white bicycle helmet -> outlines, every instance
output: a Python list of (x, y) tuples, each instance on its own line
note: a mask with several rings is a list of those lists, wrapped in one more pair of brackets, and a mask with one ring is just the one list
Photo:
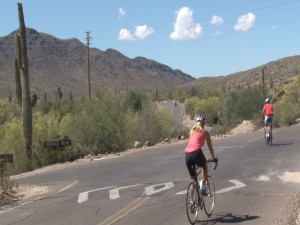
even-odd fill
[(265, 103), (270, 103), (270, 99), (268, 98), (266, 98)]
[(203, 122), (203, 124), (206, 120), (204, 115), (200, 114), (196, 115), (194, 119), (195, 119), (196, 122)]

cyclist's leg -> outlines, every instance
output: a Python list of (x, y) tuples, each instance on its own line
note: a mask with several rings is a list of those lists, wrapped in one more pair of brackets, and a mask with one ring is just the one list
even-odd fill
[(266, 137), (266, 132), (268, 120), (268, 116), (265, 116), (264, 123), (264, 137)]
[(269, 125), (272, 130), (272, 128), (273, 116), (270, 116), (269, 119)]
[[(273, 116), (270, 116), (269, 121), (269, 127), (270, 131), (268, 132), (270, 132), (270, 136), (272, 136), (269, 138), (273, 139), (272, 128), (273, 120)], [(272, 141), (272, 140), (271, 139), (271, 141)]]
[(205, 157), (201, 149), (199, 149), (197, 155), (197, 165), (202, 168), (202, 182), (200, 182), (200, 187), (203, 192), (203, 195), (206, 190), (206, 186), (208, 174), (207, 169), (207, 165)]
[(202, 178), (204, 182), (206, 182), (208, 178), (207, 166), (207, 162), (205, 165), (205, 166), (202, 167)]
[(186, 162), (186, 166), (188, 170), (190, 176), (192, 180), (195, 180), (196, 176), (195, 165), (196, 167), (196, 162), (197, 152), (192, 152), (194, 153), (186, 153), (186, 159), (185, 157)]
[[(196, 158), (196, 152), (192, 152), (194, 153), (186, 153), (186, 165), (190, 176), (192, 180), (196, 181), (196, 169), (195, 165), (196, 166), (195, 162)], [(190, 190), (187, 190), (191, 193), (193, 193), (194, 190), (193, 189), (194, 186), (190, 186)]]

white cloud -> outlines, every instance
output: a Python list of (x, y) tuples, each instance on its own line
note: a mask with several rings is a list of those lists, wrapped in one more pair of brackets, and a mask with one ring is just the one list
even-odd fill
[(234, 27), (236, 29), (234, 30), (245, 32), (249, 31), (254, 25), (256, 18), (254, 14), (250, 12), (250, 13), (243, 15), (240, 17), (239, 18), (237, 22)]
[(216, 16), (213, 16), (211, 20), (211, 24), (218, 25), (222, 25), (224, 22), (223, 18), (220, 16), (214, 15)]
[(173, 40), (181, 40), (196, 39), (201, 37), (202, 32), (202, 28), (200, 23), (194, 24), (193, 19), (193, 12), (190, 8), (186, 7), (182, 7), (179, 11), (176, 12), (177, 15), (176, 20), (174, 24), (174, 31), (170, 34), (170, 38)]
[(133, 41), (137, 40), (144, 39), (150, 35), (154, 32), (153, 28), (152, 28), (147, 25), (139, 25), (141, 26), (137, 26), (134, 34), (132, 34), (130, 30), (123, 28), (120, 30), (118, 39), (120, 40), (127, 41)]
[(223, 35), (223, 32), (219, 31), (217, 31), (216, 33), (215, 31), (215, 36), (219, 36)]
[(135, 40), (134, 36), (132, 35), (130, 31), (124, 28), (122, 28), (119, 33), (119, 35), (118, 39), (120, 40), (131, 41)]
[(119, 18), (124, 17), (126, 14), (125, 10), (124, 10), (121, 8), (119, 8)]
[(272, 24), (271, 29), (277, 29), (277, 25), (273, 25)]
[(155, 31), (152, 28), (146, 25), (140, 25), (142, 26), (138, 26), (136, 27), (135, 36), (138, 39), (143, 39), (147, 37), (153, 33)]

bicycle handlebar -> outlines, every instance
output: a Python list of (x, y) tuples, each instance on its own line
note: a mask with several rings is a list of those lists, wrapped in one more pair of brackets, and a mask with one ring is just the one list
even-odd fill
[(218, 164), (218, 158), (213, 159), (209, 159), (208, 157), (207, 162), (211, 163), (209, 162), (214, 162), (215, 163), (214, 170), (217, 168)]

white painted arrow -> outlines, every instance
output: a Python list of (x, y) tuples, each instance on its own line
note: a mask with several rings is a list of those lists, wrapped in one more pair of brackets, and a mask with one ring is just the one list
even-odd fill
[[(228, 180), (232, 183), (236, 185), (231, 187), (230, 187), (216, 191), (216, 194), (219, 194), (227, 192), (232, 190), (241, 188), (246, 186), (245, 184), (237, 180)], [(182, 191), (175, 194), (177, 195), (183, 195), (187, 193), (187, 190)]]
[(172, 182), (166, 182), (168, 183), (156, 184), (158, 185), (149, 186), (145, 188), (146, 195), (149, 196), (162, 191), (169, 189), (173, 187), (174, 187), (174, 183)]
[(236, 185), (231, 187), (230, 187), (223, 189), (222, 189), (218, 191), (215, 192), (218, 194), (219, 194), (233, 190), (241, 188), (246, 186), (245, 184), (237, 180), (228, 180), (234, 184)]
[(108, 186), (110, 187), (106, 187), (92, 190), (80, 193), (78, 197), (78, 201), (77, 201), (79, 204), (84, 202), (88, 200), (88, 195), (89, 193), (101, 190), (110, 189), (108, 188), (113, 188), (116, 186)]
[(126, 186), (113, 189), (109, 191), (110, 199), (113, 199), (111, 200), (115, 199), (120, 198), (119, 190), (120, 190), (132, 187), (140, 186), (142, 184), (135, 184), (137, 185)]

